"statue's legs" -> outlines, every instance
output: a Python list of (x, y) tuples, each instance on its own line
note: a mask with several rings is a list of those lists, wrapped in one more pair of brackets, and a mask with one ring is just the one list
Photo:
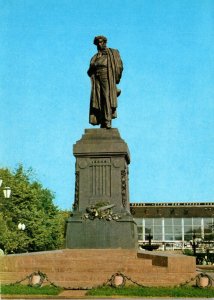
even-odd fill
[(110, 94), (109, 87), (108, 79), (106, 76), (102, 76), (101, 78), (100, 76), (100, 88), (101, 106), (101, 128), (111, 128), (112, 112), (112, 110), (110, 102), (110, 97), (109, 92)]

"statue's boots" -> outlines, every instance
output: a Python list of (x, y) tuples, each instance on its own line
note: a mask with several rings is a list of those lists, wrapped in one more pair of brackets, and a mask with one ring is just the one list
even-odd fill
[(111, 128), (111, 121), (107, 121), (107, 120), (104, 122), (102, 122), (100, 128), (104, 128), (109, 129)]

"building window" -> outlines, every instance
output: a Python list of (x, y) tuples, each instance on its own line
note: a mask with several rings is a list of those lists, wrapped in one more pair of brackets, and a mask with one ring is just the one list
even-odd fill
[(159, 242), (183, 242), (181, 243), (189, 242), (193, 237), (194, 232), (197, 238), (200, 238), (206, 240), (214, 240), (214, 218), (182, 218), (177, 218), (171, 217), (173, 218), (136, 218), (135, 221), (137, 223), (138, 233), (138, 239), (141, 241), (148, 241), (148, 236), (150, 233), (153, 237), (152, 241)]
[(214, 240), (214, 219), (210, 218), (204, 218), (204, 240)]

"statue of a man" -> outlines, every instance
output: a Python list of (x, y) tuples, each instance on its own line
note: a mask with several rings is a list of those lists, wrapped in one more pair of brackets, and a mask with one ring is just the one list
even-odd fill
[(120, 81), (122, 74), (123, 68), (123, 64), (118, 50), (109, 48), (106, 48), (107, 38), (103, 36), (96, 36), (94, 39), (94, 43), (97, 47), (98, 53), (93, 56), (90, 62), (90, 66), (88, 71), (88, 75), (90, 76), (92, 85), (91, 94), (90, 104), (89, 123), (93, 125), (101, 125), (101, 128), (111, 129), (111, 120), (117, 117), (116, 107), (117, 109), (117, 98), (121, 92), (116, 86)]

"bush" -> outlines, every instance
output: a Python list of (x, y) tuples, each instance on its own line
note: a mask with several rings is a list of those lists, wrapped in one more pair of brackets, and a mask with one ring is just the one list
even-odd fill
[(193, 256), (193, 251), (190, 249), (184, 249), (183, 252), (183, 254), (189, 256)]

